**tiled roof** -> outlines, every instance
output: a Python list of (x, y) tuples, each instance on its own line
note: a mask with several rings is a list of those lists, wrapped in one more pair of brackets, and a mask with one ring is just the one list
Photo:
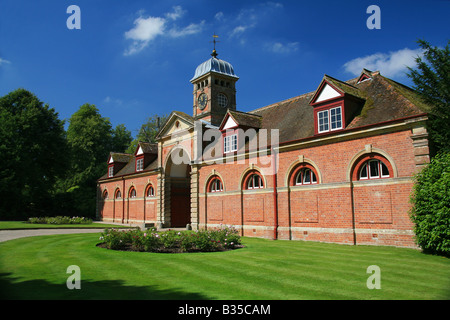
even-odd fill
[(157, 143), (139, 142), (139, 146), (141, 146), (142, 150), (144, 153), (157, 154), (158, 152), (158, 145)]
[(117, 163), (128, 163), (131, 159), (133, 156), (129, 154), (124, 153), (120, 153), (112, 152), (110, 154), (111, 159), (112, 157), (113, 162)]
[(240, 126), (256, 128), (260, 128), (261, 126), (262, 117), (260, 115), (248, 113), (232, 110), (228, 110), (228, 111), (233, 118), (239, 125)]
[[(356, 83), (358, 78), (351, 79), (345, 82), (338, 80), (326, 75), (324, 79), (330, 82), (348, 95), (354, 96), (364, 100), (360, 108), (351, 122), (347, 124), (346, 129), (354, 128), (402, 118), (422, 114), (426, 111), (426, 105), (421, 102), (413, 90), (396, 82), (382, 76), (377, 72), (373, 72), (371, 80)], [(262, 116), (262, 122), (261, 128), (270, 129), (279, 129), (279, 143), (283, 142), (311, 137), (314, 135), (314, 108), (309, 104), (315, 93), (311, 92), (284, 101), (251, 111), (249, 113)]]

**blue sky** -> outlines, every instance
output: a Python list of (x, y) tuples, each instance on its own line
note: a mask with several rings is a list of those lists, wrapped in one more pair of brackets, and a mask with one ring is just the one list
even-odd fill
[[(0, 5), (0, 97), (18, 88), (30, 90), (59, 113), (61, 119), (68, 119), (83, 103), (92, 103), (98, 107), (102, 116), (110, 118), (113, 127), (122, 122), (134, 135), (149, 116), (177, 110), (192, 114), (193, 101), (191, 80), (198, 65), (209, 58), (212, 50), (212, 34), (219, 34), (218, 57), (231, 63), (240, 79), (237, 83), (237, 109), (243, 111), (248, 111), (315, 90), (325, 73), (343, 81), (356, 77), (363, 67), (379, 71), (386, 76), (410, 86), (411, 82), (405, 75), (405, 64), (414, 66), (413, 57), (421, 53), (415, 40), (422, 38), (437, 46), (445, 46), (450, 34), (450, 1), (293, 1), (275, 0), (269, 1), (231, 0), (227, 1), (181, 0), (148, 1), (90, 0), (27, 0), (1, 0)], [(381, 29), (369, 29), (365, 23), (372, 14), (365, 11), (373, 3), (381, 9)], [(71, 14), (66, 12), (69, 5), (77, 5), (81, 11), (81, 29), (68, 29), (66, 23)]]

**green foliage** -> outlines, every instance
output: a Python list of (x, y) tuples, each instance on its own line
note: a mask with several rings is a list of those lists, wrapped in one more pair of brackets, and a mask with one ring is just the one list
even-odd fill
[(72, 217), (62, 216), (59, 216), (55, 217), (33, 217), (29, 218), (27, 222), (33, 224), (55, 224), (59, 225), (64, 224), (92, 224), (92, 219), (87, 218), (83, 217)]
[(424, 49), (424, 59), (420, 57), (416, 57), (417, 70), (410, 68), (408, 76), (411, 78), (415, 85), (414, 89), (418, 92), (424, 102), (431, 106), (430, 110), (426, 110), (429, 114), (428, 129), (433, 149), (433, 153), (441, 152), (450, 152), (450, 54), (449, 41), (444, 48), (433, 47), (427, 42), (423, 40), (418, 41), (421, 48)]
[(439, 254), (450, 256), (450, 153), (437, 155), (427, 167), (426, 167), (417, 175), (412, 198), (413, 207), (411, 213), (412, 220), (415, 224), (415, 232), (418, 244), (424, 251)]
[(50, 208), (55, 181), (67, 170), (66, 162), (67, 150), (64, 128), (64, 122), (58, 119), (58, 113), (52, 108), (40, 101), (35, 95), (24, 89), (18, 89), (0, 98), (0, 203), (0, 219), (20, 219), (28, 217), (33, 214), (38, 214)]
[(232, 227), (223, 226), (217, 229), (196, 231), (180, 231), (170, 230), (162, 232), (158, 232), (150, 230), (144, 231), (136, 229), (125, 231), (119, 231), (115, 229), (105, 229), (100, 238), (105, 243), (107, 248), (117, 250), (125, 250), (155, 252), (203, 252), (220, 251), (238, 248), (242, 244), (237, 230)]
[(123, 152), (131, 140), (131, 134), (122, 123), (113, 129), (109, 119), (101, 116), (98, 109), (95, 105), (88, 104), (84, 104), (73, 114), (69, 120), (69, 126), (67, 130), (67, 138), (70, 154), (70, 169), (64, 179), (59, 181), (59, 192), (56, 201), (60, 206), (61, 211), (87, 216), (94, 217), (96, 205), (96, 180), (106, 173), (107, 167), (106, 162), (110, 151), (114, 151)]
[(125, 125), (124, 124), (120, 124), (116, 126), (116, 127), (112, 132), (112, 147), (110, 151), (119, 152), (125, 152), (128, 147), (132, 141), (132, 136), (130, 131), (126, 129)]

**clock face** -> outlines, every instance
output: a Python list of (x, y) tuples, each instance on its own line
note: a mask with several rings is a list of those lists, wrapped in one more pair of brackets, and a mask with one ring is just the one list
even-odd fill
[(227, 107), (228, 103), (228, 101), (227, 96), (221, 93), (217, 95), (217, 101), (218, 105), (224, 108)]
[(201, 110), (202, 110), (206, 107), (207, 103), (207, 95), (205, 93), (201, 94), (198, 98), (198, 105)]

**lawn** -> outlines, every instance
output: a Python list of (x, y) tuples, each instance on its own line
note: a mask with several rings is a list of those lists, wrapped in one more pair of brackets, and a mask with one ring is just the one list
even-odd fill
[(0, 230), (9, 230), (32, 229), (44, 229), (48, 228), (50, 229), (73, 228), (77, 228), (75, 229), (84, 228), (94, 229), (97, 228), (102, 229), (111, 227), (112, 228), (120, 228), (123, 226), (118, 225), (99, 223), (94, 222), (89, 224), (42, 224), (28, 223), (24, 221), (0, 221)]
[[(353, 246), (297, 241), (272, 240), (253, 238), (242, 238), (245, 248), (224, 252), (171, 254), (115, 251), (97, 247), (100, 234), (74, 234), (24, 238), (0, 243), (0, 298), (7, 299), (218, 299), (226, 300), (263, 299), (273, 300), (308, 299), (450, 299), (450, 259), (437, 256), (426, 255), (416, 250), (387, 247)], [(81, 290), (68, 290), (65, 281), (70, 275), (66, 271), (69, 265), (78, 265), (81, 271)], [(378, 265), (381, 273), (381, 289), (367, 289), (366, 282), (369, 276), (366, 269), (372, 265)]]

